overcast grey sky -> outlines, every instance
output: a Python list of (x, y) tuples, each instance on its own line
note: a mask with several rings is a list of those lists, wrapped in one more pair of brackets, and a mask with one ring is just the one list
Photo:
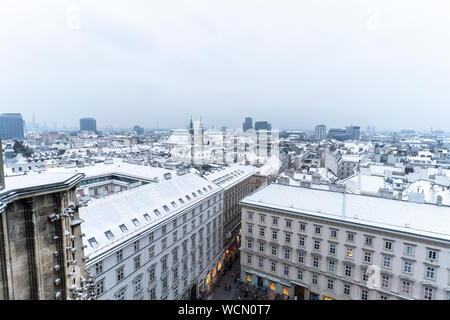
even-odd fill
[(232, 0), (223, 1), (205, 0), (141, 0), (91, 0), (87, 1), (1, 0), (0, 5), (0, 112), (21, 112), (28, 122), (34, 111), (37, 121), (77, 127), (80, 117), (91, 116), (97, 118), (97, 126), (130, 127), (136, 124), (146, 127), (155, 127), (158, 120), (160, 127), (185, 127), (191, 114), (196, 120), (201, 116), (206, 125), (240, 127), (246, 115), (252, 116), (254, 120), (269, 120), (274, 128), (311, 128), (321, 122), (332, 128), (358, 123), (364, 130), (367, 124), (375, 125), (377, 129), (450, 129), (450, 0), (322, 0), (296, 1)]

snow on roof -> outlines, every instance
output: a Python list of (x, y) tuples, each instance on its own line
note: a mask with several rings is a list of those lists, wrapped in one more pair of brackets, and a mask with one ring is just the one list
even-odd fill
[(233, 164), (228, 166), (217, 169), (211, 173), (205, 174), (204, 178), (222, 187), (223, 188), (227, 188), (241, 181), (246, 178), (250, 177), (251, 175), (257, 171), (257, 168), (252, 166), (248, 166)]
[(38, 174), (24, 174), (13, 176), (9, 176), (5, 177), (5, 188), (0, 191), (0, 195), (4, 195), (17, 190), (24, 189), (30, 189), (38, 187), (42, 187), (42, 188), (56, 184), (68, 183), (76, 177), (77, 175), (73, 173), (42, 173)]
[(275, 155), (272, 155), (263, 166), (259, 168), (259, 174), (267, 176), (272, 175), (277, 175), (281, 167), (282, 163), (279, 158)]
[(368, 175), (361, 174), (358, 179), (358, 173), (342, 181), (346, 186), (352, 193), (363, 194), (367, 194), (378, 195), (379, 188), (385, 188), (385, 181), (384, 177)]
[(426, 204), (422, 204), (397, 200), (358, 195), (346, 194), (345, 217), (342, 216), (343, 202), (343, 193), (275, 184), (271, 184), (260, 188), (240, 201), (241, 204), (261, 206), (282, 210), (301, 213), (313, 216), (341, 221), (373, 227), (380, 228), (450, 241), (450, 216), (448, 207)]
[[(216, 192), (222, 188), (195, 174), (188, 173), (156, 184), (149, 184), (89, 202), (87, 207), (79, 208), (80, 218), (85, 221), (82, 225), (82, 231), (87, 235), (83, 239), (83, 244), (87, 245), (85, 255), (98, 255), (138, 233), (144, 231), (165, 220)], [(91, 241), (93, 245), (89, 244), (92, 239), (96, 241)]]
[(411, 183), (405, 191), (403, 199), (407, 200), (409, 193), (423, 193), (425, 202), (430, 203), (436, 203), (438, 195), (442, 200), (442, 204), (445, 205), (450, 206), (450, 188), (442, 186), (437, 185), (429, 181), (423, 180), (419, 180)]
[(152, 180), (153, 178), (158, 177), (159, 181), (163, 179), (164, 174), (170, 172), (173, 176), (174, 171), (168, 169), (150, 166), (146, 166), (124, 162), (116, 162), (113, 164), (97, 163), (92, 166), (65, 168), (64, 167), (48, 168), (46, 172), (53, 173), (83, 173), (86, 175), (85, 179), (112, 174), (120, 174), (148, 180)]

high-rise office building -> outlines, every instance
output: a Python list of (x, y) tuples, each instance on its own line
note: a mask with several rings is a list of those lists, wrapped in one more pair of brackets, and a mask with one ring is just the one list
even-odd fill
[(360, 126), (352, 126), (354, 125), (346, 127), (347, 135), (348, 133), (348, 138), (352, 140), (359, 140), (360, 138)]
[(24, 122), (21, 113), (4, 113), (0, 115), (0, 138), (5, 139), (24, 139)]
[(81, 118), (80, 121), (80, 131), (91, 131), (96, 132), (97, 130), (96, 124), (96, 120), (93, 118)]
[(315, 139), (318, 140), (325, 140), (326, 138), (326, 126), (324, 125), (317, 125), (315, 128)]
[(253, 124), (252, 119), (253, 118), (247, 117), (246, 116), (245, 121), (243, 124), (243, 130), (244, 132), (248, 130), (253, 128)]
[(271, 130), (271, 124), (269, 122), (265, 121), (258, 121), (260, 122), (255, 122), (255, 128), (256, 132), (258, 130)]

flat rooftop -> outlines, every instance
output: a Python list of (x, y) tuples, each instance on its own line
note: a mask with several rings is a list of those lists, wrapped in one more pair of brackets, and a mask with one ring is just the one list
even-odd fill
[(345, 207), (344, 205), (344, 193), (276, 184), (270, 184), (260, 188), (240, 201), (241, 205), (248, 205), (259, 206), (276, 210), (281, 210), (308, 215), (316, 217), (382, 229), (386, 229), (450, 242), (450, 207), (425, 204), (360, 195), (345, 194)]

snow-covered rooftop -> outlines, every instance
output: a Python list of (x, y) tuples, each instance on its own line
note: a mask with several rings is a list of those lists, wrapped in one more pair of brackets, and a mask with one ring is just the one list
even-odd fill
[(156, 184), (149, 184), (89, 202), (87, 207), (80, 207), (80, 219), (84, 220), (82, 231), (86, 235), (83, 239), (83, 244), (88, 245), (84, 253), (92, 258), (100, 254), (128, 238), (151, 227), (202, 200), (222, 188), (195, 174), (189, 173), (169, 180), (165, 180)]
[(450, 241), (450, 207), (417, 203), (358, 195), (346, 194), (345, 209), (345, 217), (343, 217), (344, 199), (344, 193), (275, 184), (270, 184), (260, 188), (239, 202), (243, 204), (261, 206), (275, 209), (301, 213), (313, 216), (356, 224), (385, 229)]
[(227, 188), (250, 176), (257, 171), (257, 168), (252, 166), (248, 166), (232, 164), (226, 167), (221, 167), (210, 173), (205, 174), (204, 177), (208, 180), (215, 183), (223, 188)]

